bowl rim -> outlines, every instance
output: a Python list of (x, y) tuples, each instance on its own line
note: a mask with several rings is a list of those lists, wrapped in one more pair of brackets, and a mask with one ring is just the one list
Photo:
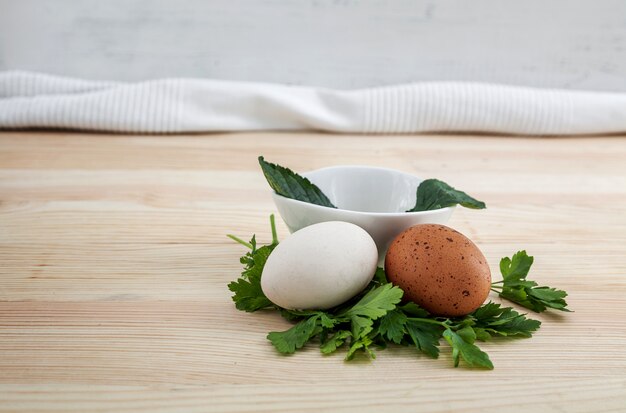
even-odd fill
[[(316, 209), (333, 210), (356, 215), (365, 216), (388, 217), (398, 217), (417, 216), (432, 215), (442, 213), (446, 211), (454, 210), (456, 206), (447, 207), (431, 210), (407, 212), (370, 212), (358, 211), (340, 208), (333, 208), (294, 199), (283, 196), (271, 190), (272, 196), (284, 202), (290, 202), (299, 205), (310, 207)], [(412, 177), (423, 181), (423, 179), (417, 176), (391, 168), (361, 165), (336, 165), (321, 168), (301, 173), (300, 175), (308, 179), (310, 178), (307, 175), (327, 170), (338, 169), (367, 169), (391, 172)]]

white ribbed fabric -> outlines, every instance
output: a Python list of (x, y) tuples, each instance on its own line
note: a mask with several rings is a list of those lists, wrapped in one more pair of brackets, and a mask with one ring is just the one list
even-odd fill
[(195, 79), (167, 79), (130, 83), (90, 81), (26, 72), (0, 72), (0, 128), (10, 129), (35, 127), (146, 133), (167, 133), (178, 132), (311, 129), (337, 132), (366, 133), (477, 132), (536, 135), (600, 134), (626, 132), (626, 94), (538, 89), (490, 84), (454, 82), (433, 82), (346, 91), (268, 84)]

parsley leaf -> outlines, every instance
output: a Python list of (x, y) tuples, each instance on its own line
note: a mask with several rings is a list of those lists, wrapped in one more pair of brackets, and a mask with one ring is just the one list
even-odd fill
[(248, 312), (253, 312), (273, 305), (270, 300), (266, 297), (261, 288), (261, 277), (264, 266), (269, 256), (273, 250), (278, 244), (278, 240), (276, 234), (274, 215), (270, 215), (270, 225), (273, 238), (272, 243), (257, 249), (256, 235), (253, 235), (250, 242), (246, 242), (239, 238), (233, 235), (227, 235), (228, 237), (252, 250), (240, 258), (240, 262), (244, 265), (244, 269), (239, 279), (228, 284), (229, 290), (235, 293), (232, 297), (237, 309)]
[(500, 262), (500, 269), (503, 276), (503, 281), (492, 283), (492, 290), (499, 293), (501, 297), (521, 305), (535, 312), (542, 312), (549, 308), (569, 312), (565, 298), (568, 294), (564, 291), (545, 286), (539, 286), (536, 282), (527, 280), (526, 277), (534, 260), (532, 256), (528, 256), (526, 251), (518, 251), (512, 258), (504, 257)]
[(374, 341), (368, 336), (364, 336), (356, 340), (353, 340), (347, 354), (345, 358), (346, 361), (352, 360), (357, 350), (361, 350), (365, 351), (367, 355), (373, 359), (376, 358), (375, 354), (371, 351), (369, 347)]
[(441, 326), (428, 323), (422, 320), (409, 318), (404, 326), (416, 348), (425, 354), (433, 358), (438, 358), (439, 352), (439, 341), (442, 336), (442, 332), (443, 330)]
[(475, 319), (479, 320), (484, 321), (492, 319), (496, 317), (501, 314), (502, 310), (500, 304), (490, 302), (483, 305), (476, 310), (471, 314)]
[(448, 328), (443, 332), (443, 336), (453, 349), (452, 357), (453, 357), (455, 367), (459, 366), (459, 358), (462, 358), (470, 367), (480, 367), (489, 369), (493, 369), (493, 365), (487, 354), (482, 351), (468, 340), (471, 336), (465, 330), (464, 334), (460, 334), (462, 331), (455, 332)]
[(404, 292), (398, 287), (388, 283), (371, 290), (353, 306), (343, 312), (340, 316), (348, 317), (359, 316), (364, 316), (372, 319), (376, 319), (383, 316), (389, 311), (394, 309), (397, 303), (399, 303)]
[(352, 326), (352, 336), (354, 340), (358, 340), (370, 333), (373, 329), (373, 321), (387, 314), (387, 312), (393, 310), (397, 304), (401, 299), (403, 292), (399, 287), (396, 287), (391, 284), (385, 284), (371, 290), (355, 304), (343, 312), (338, 315), (343, 318), (349, 318)]
[(500, 270), (505, 281), (511, 283), (525, 279), (534, 261), (534, 257), (528, 256), (525, 250), (514, 254), (512, 258), (506, 257), (502, 258), (500, 262)]
[(266, 261), (275, 246), (276, 245), (266, 245), (242, 257), (242, 262), (245, 261), (246, 267), (242, 273), (242, 277), (228, 284), (229, 290), (235, 293), (232, 298), (235, 303), (237, 309), (249, 312), (253, 312), (266, 307), (272, 306), (271, 301), (266, 297), (261, 288), (261, 274)]
[(531, 337), (533, 332), (540, 328), (541, 322), (537, 320), (528, 319), (522, 314), (509, 307), (502, 307), (498, 304), (491, 302), (482, 306), (470, 315), (475, 321), (475, 325), (474, 330), (484, 331), (491, 335)]
[(397, 309), (387, 313), (386, 315), (381, 318), (378, 330), (378, 333), (397, 344), (400, 344), (406, 332), (405, 327), (408, 317), (401, 311)]
[(338, 322), (338, 320), (332, 318), (327, 314), (323, 312), (319, 312), (321, 325), (325, 328), (333, 328)]
[(447, 207), (459, 204), (467, 208), (476, 209), (482, 209), (486, 208), (485, 203), (476, 199), (461, 191), (455, 189), (446, 183), (436, 179), (428, 179), (421, 182), (416, 191), (416, 203), (414, 207), (406, 212), (411, 212), (433, 210)]
[(537, 331), (541, 325), (541, 321), (529, 319), (523, 314), (519, 313), (510, 307), (501, 307), (500, 304), (490, 302), (481, 307), (470, 315), (476, 322), (476, 328), (481, 328), (490, 333), (505, 336), (514, 336), (531, 337), (533, 332)]
[(350, 331), (346, 330), (339, 330), (331, 337), (321, 346), (320, 351), (325, 354), (331, 353), (335, 351), (345, 343), (345, 342), (351, 335)]
[(259, 156), (258, 160), (266, 179), (270, 186), (276, 193), (285, 197), (332, 208), (336, 208), (327, 197), (317, 186), (310, 182), (307, 178), (303, 177), (289, 169), (276, 164), (270, 163), (264, 160), (263, 156)]
[(425, 318), (430, 316), (428, 312), (413, 302), (409, 302), (399, 307), (398, 308), (406, 314), (410, 316), (422, 318)]
[(352, 337), (356, 340), (370, 333), (373, 329), (373, 321), (371, 318), (359, 316), (353, 316), (350, 318), (351, 326), (352, 330), (351, 331)]
[(290, 354), (295, 352), (295, 350), (300, 348), (313, 337), (317, 330), (319, 315), (314, 315), (305, 320), (301, 321), (290, 329), (283, 332), (270, 332), (267, 337), (279, 352), (285, 354)]

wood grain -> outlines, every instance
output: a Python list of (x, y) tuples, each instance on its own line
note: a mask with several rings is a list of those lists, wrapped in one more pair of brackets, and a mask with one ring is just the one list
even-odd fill
[[(550, 412), (623, 412), (626, 400), (626, 139), (620, 137), (558, 138), (550, 139), (492, 136), (344, 136), (282, 133), (172, 136), (137, 136), (20, 132), (0, 134), (0, 412), (84, 412), (89, 411), (212, 412), (355, 411), (496, 412), (520, 410)], [(440, 360), (429, 360), (404, 347), (379, 351), (376, 361), (344, 363), (341, 355), (322, 357), (314, 346), (288, 358), (277, 355), (265, 338), (268, 331), (287, 328), (288, 324), (274, 313), (246, 314), (235, 310), (225, 285), (239, 275), (241, 248), (224, 237), (227, 232), (269, 240), (268, 214), (276, 211), (255, 160), (258, 154), (301, 171), (336, 164), (367, 164), (391, 167), (424, 176), (441, 178), (488, 202), (486, 211), (456, 210), (450, 224), (476, 241), (495, 270), (499, 258), (525, 248), (535, 259), (533, 278), (567, 290), (574, 313), (532, 315), (544, 323), (537, 335), (529, 340), (497, 340), (483, 345), (497, 367), (493, 372), (453, 368), (445, 345)], [(287, 237), (286, 227), (279, 220), (279, 237)]]

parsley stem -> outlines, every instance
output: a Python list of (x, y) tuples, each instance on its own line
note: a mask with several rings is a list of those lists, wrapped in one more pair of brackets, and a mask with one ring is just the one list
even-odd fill
[(408, 318), (409, 320), (422, 322), (426, 323), (439, 325), (444, 327), (448, 327), (449, 326), (445, 323), (447, 322), (438, 321), (433, 319), (423, 318), (416, 318), (410, 317), (412, 318)]
[(501, 281), (497, 281), (492, 283), (491, 282), (492, 286), (496, 284), (500, 284), (504, 282), (504, 280), (499, 280)]
[(499, 294), (503, 292), (502, 291), (494, 289), (495, 288), (490, 288), (490, 290), (494, 292)]
[(275, 223), (275, 219), (274, 214), (271, 214), (270, 217), (270, 221), (272, 236), (272, 244), (276, 244), (279, 242), (278, 240), (276, 228)]
[(253, 245), (252, 244), (241, 239), (231, 234), (227, 234), (227, 237), (242, 245), (243, 245), (252, 250), (253, 249)]

